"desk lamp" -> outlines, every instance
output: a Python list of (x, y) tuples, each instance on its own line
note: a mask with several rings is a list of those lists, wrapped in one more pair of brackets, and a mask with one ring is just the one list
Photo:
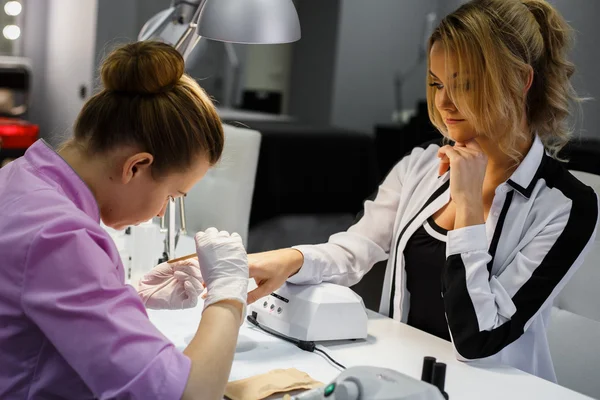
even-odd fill
[[(292, 0), (193, 0), (185, 1), (173, 0), (169, 8), (158, 13), (147, 22), (139, 33), (138, 40), (146, 40), (169, 35), (173, 45), (182, 54), (187, 65), (189, 56), (202, 38), (228, 43), (255, 44), (278, 44), (294, 42), (300, 39), (301, 34), (298, 16)], [(167, 260), (175, 256), (175, 249), (179, 236), (186, 233), (184, 198), (179, 198), (181, 228), (175, 234), (175, 204), (172, 200), (168, 206), (168, 225), (165, 224), (165, 217), (161, 217), (161, 231), (166, 234), (163, 260)]]

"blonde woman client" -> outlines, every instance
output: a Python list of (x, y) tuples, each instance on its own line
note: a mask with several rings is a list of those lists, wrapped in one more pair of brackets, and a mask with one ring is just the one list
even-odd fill
[(542, 0), (473, 0), (443, 19), (429, 40), (428, 99), (431, 122), (455, 145), (429, 144), (415, 149), (395, 166), (348, 231), (331, 236), (328, 243), (249, 255), (250, 274), (260, 286), (249, 295), (250, 302), (270, 293), (286, 281), (311, 285), (327, 281), (349, 286), (358, 282), (377, 262), (388, 260), (379, 312), (452, 342), (460, 359), (508, 364), (552, 381), (556, 380), (546, 335), (553, 299), (578, 269), (593, 241), (598, 215), (598, 201), (594, 191), (574, 178), (556, 156), (571, 136), (567, 126), (570, 100), (577, 100), (569, 79), (575, 68), (567, 59), (570, 27), (550, 4)]

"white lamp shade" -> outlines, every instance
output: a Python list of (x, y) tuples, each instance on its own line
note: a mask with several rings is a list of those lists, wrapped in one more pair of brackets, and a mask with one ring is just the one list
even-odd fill
[(198, 19), (197, 28), (197, 34), (205, 38), (219, 41), (250, 44), (268, 44), (289, 43), (299, 40), (301, 36), (300, 24), (297, 13), (292, 0), (206, 0)]

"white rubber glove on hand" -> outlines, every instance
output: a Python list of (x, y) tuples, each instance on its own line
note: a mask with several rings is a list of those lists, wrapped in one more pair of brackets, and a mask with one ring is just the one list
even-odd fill
[(136, 288), (146, 307), (152, 309), (183, 309), (195, 307), (198, 303), (198, 298), (204, 289), (203, 280), (197, 259), (189, 259), (170, 264), (167, 262), (162, 263), (155, 267), (139, 281)]
[(242, 322), (246, 313), (247, 291), (249, 278), (247, 254), (244, 248), (241, 237), (236, 233), (229, 234), (226, 230), (220, 232), (215, 228), (210, 228), (203, 232), (198, 232), (195, 237), (196, 247), (200, 268), (207, 292), (204, 304), (204, 309), (214, 303), (225, 300), (234, 300), (243, 303)]

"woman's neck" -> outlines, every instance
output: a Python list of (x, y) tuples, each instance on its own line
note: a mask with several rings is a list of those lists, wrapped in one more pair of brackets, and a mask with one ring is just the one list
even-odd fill
[(479, 145), (486, 154), (488, 158), (484, 185), (488, 187), (494, 186), (494, 188), (509, 179), (526, 155), (531, 147), (533, 142), (533, 138), (529, 138), (518, 143), (515, 149), (520, 155), (518, 159), (513, 158), (501, 150), (499, 146), (483, 136), (477, 139)]
[(103, 166), (99, 165), (97, 161), (92, 158), (86, 156), (86, 149), (72, 140), (59, 148), (57, 152), (71, 167), (90, 189), (99, 206), (100, 206), (98, 195), (101, 191), (98, 186), (98, 173), (101, 171)]

